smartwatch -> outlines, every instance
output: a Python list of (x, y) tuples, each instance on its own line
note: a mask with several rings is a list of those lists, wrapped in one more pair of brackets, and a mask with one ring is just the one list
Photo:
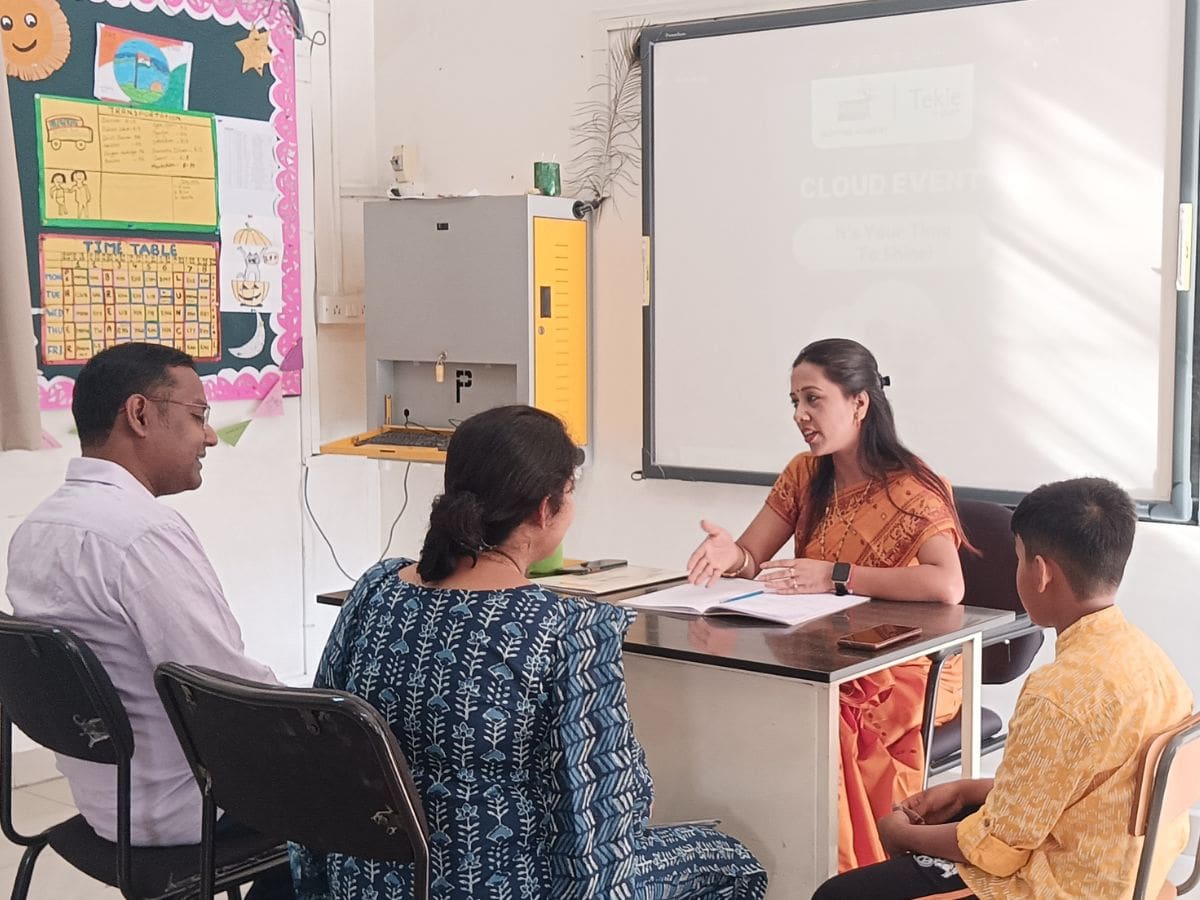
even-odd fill
[(845, 596), (851, 592), (847, 584), (851, 576), (851, 564), (847, 562), (836, 562), (833, 566), (831, 578), (833, 583), (834, 593), (838, 596)]

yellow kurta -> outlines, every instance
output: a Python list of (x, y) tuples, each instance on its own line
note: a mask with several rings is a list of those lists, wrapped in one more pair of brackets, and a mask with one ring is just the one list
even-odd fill
[[(923, 788), (924, 754), (920, 731), (929, 661), (923, 658), (845, 683), (840, 689), (839, 872), (886, 860), (877, 829), (877, 820), (892, 810), (894, 804)], [(860, 484), (840, 493), (837, 512), (831, 509), (826, 517), (823, 542), (818, 527), (806, 547), (799, 547), (809, 483), (819, 462), (809, 454), (800, 454), (790, 462), (769, 494), (766, 505), (795, 527), (796, 539), (795, 556), (884, 568), (916, 565), (919, 549), (930, 539), (943, 533), (957, 545), (960, 541), (951, 507), (936, 493), (909, 474), (897, 473), (885, 483)], [(935, 715), (938, 724), (952, 719), (961, 706), (961, 657), (953, 657), (943, 669)]]
[[(981, 900), (1054, 900), (1070, 898), (1124, 900), (1132, 891), (1143, 840), (1127, 834), (1142, 749), (1149, 738), (1190, 715), (1192, 694), (1170, 659), (1145, 634), (1127, 622), (1118, 608), (1111, 607), (1084, 617), (1058, 636), (1055, 661), (1028, 676), (1011, 723), (1004, 756), (985, 806), (958, 825), (958, 843), (970, 864), (959, 864), (960, 876)], [(1186, 843), (1188, 830), (1186, 814), (1160, 830), (1150, 886), (1153, 895)]]

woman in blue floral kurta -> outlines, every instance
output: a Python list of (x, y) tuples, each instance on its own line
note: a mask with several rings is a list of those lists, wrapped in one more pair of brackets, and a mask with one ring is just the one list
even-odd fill
[[(490, 510), (488, 477), (533, 464), (529, 441), (567, 440), (557, 419), (526, 407), (505, 407), (468, 419), (455, 434), (447, 454), (447, 492), (437, 499), (420, 566), (403, 559), (385, 561), (365, 573), (348, 597), (326, 647), (314, 685), (345, 690), (363, 697), (382, 712), (400, 742), (424, 803), (431, 843), (431, 896), (436, 900), (600, 900), (604, 898), (719, 898), (759, 900), (765, 892), (766, 874), (741, 843), (713, 829), (694, 826), (648, 826), (653, 785), (629, 717), (623, 676), (622, 643), (633, 613), (616, 607), (556, 595), (525, 582), (524, 565), (557, 543), (570, 520), (570, 496), (539, 507), (567, 520), (546, 528), (547, 515), (532, 519), (541, 530), (518, 527), (506, 536), (503, 510), (515, 508), (501, 496)], [(293, 858), (298, 897), (376, 900), (412, 897), (411, 867), (295, 848)], [(440, 579), (425, 578), (421, 570), (437, 569), (439, 530), (449, 531), (454, 573)], [(533, 430), (506, 447), (504, 427)], [(478, 466), (452, 466), (456, 450)], [(471, 452), (474, 434), (489, 458)], [(514, 475), (520, 490), (530, 491), (527, 480)], [(474, 560), (461, 547), (481, 547)]]

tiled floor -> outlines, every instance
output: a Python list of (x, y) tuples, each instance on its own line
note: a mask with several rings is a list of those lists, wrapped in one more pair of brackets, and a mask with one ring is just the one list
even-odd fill
[[(30, 900), (88, 900), (120, 898), (120, 891), (102, 885), (78, 872), (47, 848), (38, 858), (29, 895)], [(64, 778), (20, 788), (14, 794), (14, 822), (18, 830), (26, 834), (34, 833), (72, 816), (76, 812)], [(12, 844), (0, 837), (0, 896), (7, 897), (11, 890), (23, 848)]]
[[(61, 860), (52, 850), (47, 848), (38, 858), (29, 895), (30, 900), (117, 900), (122, 896), (115, 888), (106, 887), (88, 878)], [(59, 778), (19, 789), (14, 794), (14, 821), (18, 830), (24, 833), (34, 833), (74, 815), (76, 811), (64, 779)], [(0, 838), (0, 898), (9, 896), (23, 849)], [(1185, 856), (1179, 860), (1172, 870), (1173, 881), (1180, 882), (1190, 873), (1191, 859)], [(1193, 835), (1192, 846), (1197, 838)]]

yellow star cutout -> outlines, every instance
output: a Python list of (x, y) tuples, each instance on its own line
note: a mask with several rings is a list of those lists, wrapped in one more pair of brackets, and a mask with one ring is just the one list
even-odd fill
[(243, 56), (243, 74), (253, 68), (261, 77), (263, 74), (263, 66), (271, 63), (272, 55), (268, 40), (268, 31), (252, 27), (245, 38), (234, 43)]

